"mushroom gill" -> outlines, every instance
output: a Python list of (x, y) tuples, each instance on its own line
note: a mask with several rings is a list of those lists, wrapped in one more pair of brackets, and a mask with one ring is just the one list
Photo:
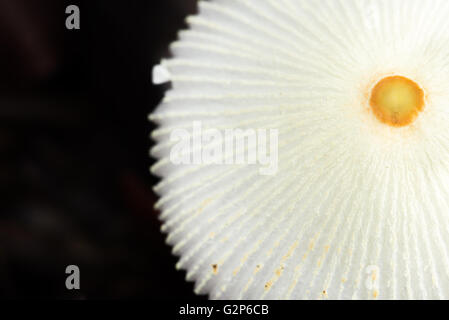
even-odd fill
[(168, 243), (180, 258), (176, 268), (187, 270), (187, 279), (195, 282), (195, 291), (216, 299), (414, 299), (449, 298), (449, 28), (449, 2), (445, 0), (214, 0), (199, 2), (199, 13), (188, 18), (189, 29), (179, 33), (179, 40), (170, 46), (173, 56), (154, 68), (154, 83), (172, 83), (163, 100), (150, 117), (159, 127), (151, 134), (156, 143), (151, 153), (158, 160), (151, 171), (162, 179), (154, 189), (160, 196), (158, 203)]

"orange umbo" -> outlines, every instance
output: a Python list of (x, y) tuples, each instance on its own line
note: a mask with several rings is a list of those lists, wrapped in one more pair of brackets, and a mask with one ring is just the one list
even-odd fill
[(415, 82), (403, 76), (389, 76), (379, 81), (372, 90), (370, 100), (370, 105), (375, 115), (381, 122), (394, 127), (401, 127), (406, 126), (414, 122), (420, 113), (424, 108), (425, 102), (423, 89)]

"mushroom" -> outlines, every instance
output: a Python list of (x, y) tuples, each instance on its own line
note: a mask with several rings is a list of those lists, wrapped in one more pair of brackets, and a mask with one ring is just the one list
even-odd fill
[(188, 18), (189, 29), (179, 33), (179, 40), (171, 45), (172, 58), (162, 60), (154, 69), (154, 83), (172, 83), (162, 102), (149, 117), (159, 126), (151, 135), (156, 142), (151, 154), (158, 160), (151, 170), (162, 179), (154, 190), (161, 196), (157, 204), (169, 244), (180, 258), (176, 268), (187, 270), (187, 280), (195, 282), (195, 293), (208, 294), (211, 299), (416, 299), (449, 298), (449, 32), (449, 2), (445, 0), (320, 0), (213, 0), (199, 2), (199, 13)]

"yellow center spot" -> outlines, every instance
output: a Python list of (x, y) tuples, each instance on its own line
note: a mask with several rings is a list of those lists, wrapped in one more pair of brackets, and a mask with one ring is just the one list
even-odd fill
[(391, 76), (385, 78), (378, 82), (372, 90), (370, 100), (370, 105), (374, 113), (378, 119), (381, 122), (394, 127), (402, 127), (410, 124), (415, 121), (420, 112), (424, 109), (424, 92), (417, 83), (407, 78), (400, 76)]

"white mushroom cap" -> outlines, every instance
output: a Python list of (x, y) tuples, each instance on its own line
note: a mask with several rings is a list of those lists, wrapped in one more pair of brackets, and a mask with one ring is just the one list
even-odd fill
[[(199, 14), (188, 18), (189, 30), (179, 33), (180, 40), (171, 45), (173, 56), (155, 69), (155, 83), (171, 81), (172, 87), (150, 119), (159, 125), (152, 135), (156, 142), (151, 154), (159, 160), (151, 171), (163, 179), (154, 189), (161, 195), (158, 204), (169, 244), (180, 258), (177, 268), (187, 270), (187, 279), (195, 282), (195, 290), (214, 299), (410, 299), (449, 298), (449, 18), (449, 0), (214, 0), (199, 2)], [(225, 145), (225, 129), (260, 130), (273, 133), (277, 132), (276, 167), (268, 175), (259, 163), (208, 164), (202, 153), (208, 147)], [(188, 132), (191, 139), (202, 139), (209, 129), (209, 140), (183, 148), (175, 138)], [(178, 164), (172, 157), (178, 150), (183, 159), (192, 159), (192, 163)], [(378, 85), (379, 101), (374, 98)]]

